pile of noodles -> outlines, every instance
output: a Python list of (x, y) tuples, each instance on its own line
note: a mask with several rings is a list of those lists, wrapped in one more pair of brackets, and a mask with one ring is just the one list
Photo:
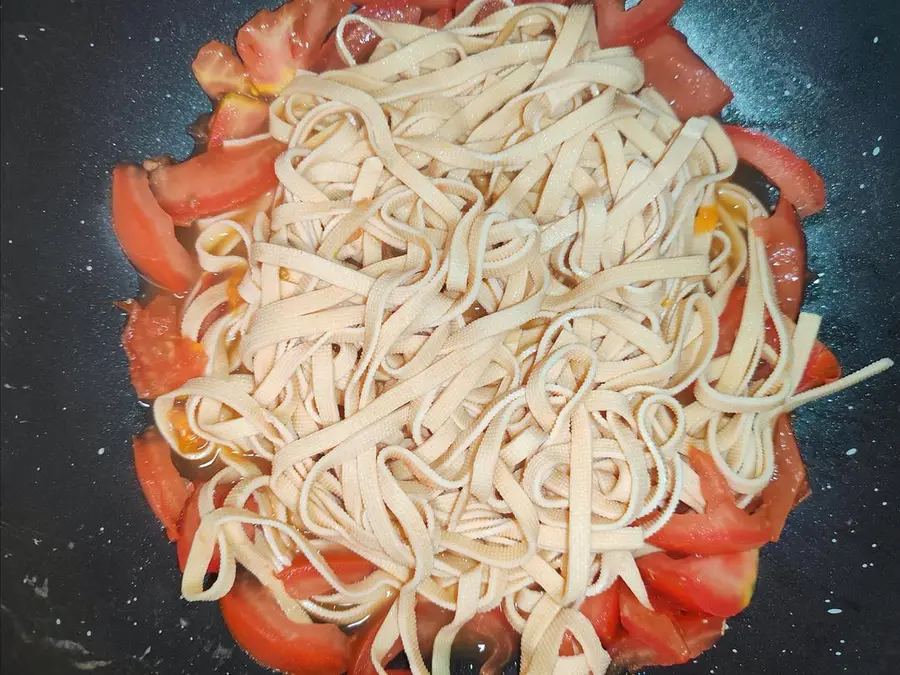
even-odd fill
[[(277, 194), (251, 213), (229, 214), (202, 222), (197, 249), (201, 266), (218, 281), (188, 297), (183, 334), (201, 341), (209, 357), (206, 374), (154, 402), (157, 425), (177, 451), (178, 439), (168, 420), (173, 405), (184, 405), (192, 432), (209, 442), (191, 460), (218, 454), (223, 467), (200, 491), (202, 522), (184, 573), (182, 592), (188, 600), (213, 600), (229, 592), (238, 563), (260, 580), (292, 619), (349, 625), (390, 606), (370, 654), (376, 668), (399, 636), (414, 673), (447, 674), (454, 635), (474, 614), (500, 607), (521, 637), (522, 673), (604, 673), (610, 660), (579, 604), (622, 578), (642, 603), (650, 605), (634, 559), (654, 549), (645, 542), (681, 506), (704, 509), (697, 477), (685, 460), (689, 445), (709, 453), (744, 506), (765, 487), (773, 473), (773, 425), (780, 415), (811, 399), (827, 395), (889, 366), (886, 360), (817, 391), (794, 395), (815, 338), (819, 318), (804, 313), (796, 326), (781, 314), (763, 244), (747, 223), (768, 213), (750, 193), (727, 181), (736, 166), (736, 154), (718, 123), (709, 117), (680, 122), (660, 95), (643, 85), (642, 65), (629, 48), (599, 49), (591, 8), (543, 4), (510, 7), (472, 24), (484, 2), (474, 2), (442, 31), (351, 16), (383, 37), (369, 63), (319, 75), (301, 72), (271, 106), (270, 134), (288, 145), (276, 164)], [(297, 602), (275, 575), (302, 552), (333, 586), (333, 593)], [(453, 611), (426, 664), (416, 639), (416, 596)], [(718, 315), (738, 281), (748, 286), (741, 326), (731, 352), (717, 357)], [(352, 586), (341, 583), (318, 552), (339, 544), (372, 562), (378, 570)], [(204, 572), (216, 546), (221, 553), (221, 570), (211, 587), (203, 588)], [(568, 630), (583, 653), (560, 659), (558, 646)], [(715, 214), (713, 231), (694, 233), (700, 208)], [(781, 350), (765, 345), (764, 314), (771, 315)], [(214, 508), (214, 490), (232, 484), (223, 508)], [(238, 278), (236, 308), (219, 316)]]

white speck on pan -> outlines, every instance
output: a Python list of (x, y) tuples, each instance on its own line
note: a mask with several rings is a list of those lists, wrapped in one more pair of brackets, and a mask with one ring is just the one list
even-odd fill
[(827, 610), (828, 613), (833, 615), (837, 615), (842, 613), (842, 610), (839, 608), (831, 608)]
[(847, 450), (845, 454), (848, 456), (852, 456), (856, 454), (858, 450), (854, 447)]
[(880, 146), (876, 146), (872, 151), (872, 153), (873, 157), (877, 156), (881, 153), (881, 149)]

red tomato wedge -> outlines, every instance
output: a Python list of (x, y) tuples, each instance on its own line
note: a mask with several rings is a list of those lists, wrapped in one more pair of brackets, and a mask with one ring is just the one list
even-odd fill
[[(195, 488), (193, 494), (186, 504), (178, 526), (179, 537), (177, 543), (177, 556), (180, 570), (184, 571), (193, 541), (201, 522), (201, 517), (199, 511), (199, 494), (202, 484), (197, 484)], [(223, 484), (217, 486), (214, 495), (214, 504), (217, 508), (222, 506), (227, 495), (232, 486)], [(212, 573), (218, 572), (220, 567), (220, 554), (217, 546), (206, 571)], [(243, 529), (252, 540), (255, 534), (253, 527), (245, 524)], [(256, 502), (252, 498), (246, 503), (246, 507), (257, 511)]]
[(269, 591), (254, 579), (244, 577), (237, 580), (232, 588), (219, 602), (224, 620), (235, 640), (259, 663), (275, 670), (312, 675), (339, 675), (348, 669), (349, 638), (336, 625), (320, 623), (297, 623), (286, 616)]
[(602, 644), (607, 645), (612, 643), (619, 631), (619, 594), (618, 587), (621, 583), (616, 581), (611, 587), (602, 593), (586, 598), (581, 607), (581, 611), (591, 622)]
[(211, 41), (203, 46), (198, 52), (192, 64), (192, 70), (194, 75), (204, 92), (213, 99), (217, 99), (226, 94), (231, 93), (251, 94), (253, 89), (249, 76), (243, 64), (230, 46), (217, 41)]
[(178, 306), (174, 298), (167, 295), (159, 295), (145, 307), (141, 307), (134, 299), (119, 304), (128, 314), (128, 319), (122, 335), (122, 344), (128, 360), (131, 380), (139, 399), (152, 399), (172, 391), (191, 379), (203, 375), (207, 358), (201, 345), (181, 335), (179, 327)]
[(245, 144), (215, 148), (178, 164), (163, 165), (153, 171), (150, 178), (152, 190), (163, 209), (178, 222), (189, 222), (201, 217), (221, 213), (241, 206), (260, 196), (277, 184), (274, 162), (285, 146), (273, 138)]
[(264, 132), (268, 129), (269, 105), (264, 101), (247, 95), (235, 93), (227, 93), (218, 103), (209, 124), (208, 148), (213, 149), (222, 146), (225, 140), (247, 138)]
[(519, 637), (506, 618), (501, 608), (496, 608), (490, 611), (476, 614), (460, 631), (454, 643), (454, 648), (477, 656), (482, 660), (481, 675), (499, 675), (505, 665), (510, 662), (517, 649)]
[(733, 289), (719, 318), (719, 339), (715, 355), (717, 357), (731, 352), (742, 318), (744, 302), (746, 298), (747, 286), (739, 285)]
[(173, 464), (169, 445), (156, 428), (151, 426), (141, 434), (133, 437), (133, 450), (136, 473), (143, 493), (154, 513), (165, 528), (170, 541), (178, 541), (178, 530), (177, 525), (186, 502), (191, 494), (191, 484), (180, 475)]
[(422, 26), (438, 30), (444, 27), (453, 17), (453, 10), (448, 8), (443, 8), (424, 18), (420, 23)]
[(749, 603), (754, 589), (758, 570), (758, 550), (752, 549), (744, 552), (709, 556), (691, 556), (675, 558), (665, 553), (656, 553), (638, 558), (637, 564), (645, 581), (649, 586), (673, 600), (682, 608), (721, 617), (731, 617), (743, 610)]
[(619, 587), (619, 599), (622, 625), (629, 635), (655, 651), (654, 665), (673, 665), (686, 662), (691, 657), (688, 648), (673, 618), (664, 612), (651, 610), (643, 606), (624, 584)]
[(630, 10), (626, 10), (624, 0), (594, 0), (600, 46), (607, 48), (619, 46), (634, 45), (654, 29), (668, 24), (683, 5), (684, 0), (643, 0)]
[(765, 517), (770, 541), (778, 541), (787, 519), (794, 506), (804, 499), (809, 493), (806, 470), (788, 416), (784, 414), (776, 423), (774, 438), (775, 450), (775, 475), (762, 494), (762, 501), (757, 513)]
[(118, 165), (112, 171), (112, 225), (119, 242), (126, 255), (139, 272), (155, 284), (176, 293), (183, 293), (189, 290), (199, 271), (197, 265), (175, 237), (173, 220), (159, 205), (151, 190), (148, 174), (144, 169), (131, 165)]
[(835, 355), (821, 342), (816, 341), (811, 352), (796, 392), (800, 392), (831, 383), (841, 378), (841, 367)]
[(772, 216), (754, 220), (751, 225), (756, 234), (763, 240), (782, 312), (796, 322), (802, 302), (806, 269), (806, 244), (801, 224), (793, 207), (785, 198), (780, 198)]
[[(371, 650), (375, 637), (383, 622), (387, 612), (373, 618), (371, 616), (364, 627), (356, 631), (350, 641), (350, 653), (348, 675), (377, 675), (377, 671), (371, 662)], [(398, 638), (384, 659), (384, 663), (389, 662), (402, 651), (402, 644)]]
[[(316, 569), (304, 555), (300, 554), (293, 559), (291, 566), (283, 570), (277, 575), (283, 582), (288, 593), (298, 600), (304, 600), (313, 596), (334, 592), (332, 586)], [(323, 551), (322, 555), (326, 562), (341, 582), (345, 584), (353, 584), (366, 578), (375, 570), (375, 566), (367, 560), (348, 550), (342, 548)]]
[(736, 506), (726, 480), (720, 473), (711, 456), (691, 446), (689, 454), (690, 463), (700, 478), (702, 492), (706, 502), (705, 513), (675, 514), (660, 530), (649, 539), (650, 543), (668, 551), (685, 554), (711, 555), (744, 551), (759, 548), (770, 540), (766, 519), (758, 514), (750, 515)]
[[(403, 0), (381, 0), (366, 5), (355, 13), (359, 16), (381, 21), (416, 24), (421, 20), (422, 8)], [(359, 22), (352, 22), (344, 28), (343, 39), (345, 44), (357, 63), (365, 63), (369, 58), (381, 39), (371, 28)], [(316, 63), (315, 70), (322, 72), (346, 67), (337, 47), (336, 36), (332, 35), (327, 40)]]
[[(686, 119), (698, 116), (718, 114), (733, 98), (733, 93), (688, 45), (684, 36), (673, 28), (666, 25), (635, 46), (635, 52), (644, 64), (646, 84), (653, 86), (669, 102), (680, 119)], [(645, 5), (649, 0), (645, 0), (634, 10), (630, 10), (627, 15)]]
[(781, 191), (782, 196), (792, 204), (802, 218), (822, 211), (826, 202), (826, 191), (824, 181), (808, 161), (798, 156), (784, 145), (764, 133), (733, 125), (724, 125), (724, 129), (732, 142), (740, 160), (754, 167)]
[[(681, 634), (688, 651), (688, 660), (696, 658), (715, 644), (723, 634), (725, 628), (724, 619), (704, 615), (689, 613), (674, 617), (673, 621)], [(674, 665), (664, 663), (665, 658), (658, 648), (653, 647), (630, 635), (622, 634), (611, 646), (608, 650), (615, 664), (631, 670), (660, 665)]]
[(309, 69), (318, 56), (323, 41), (352, 6), (350, 0), (292, 0), (274, 11), (261, 10), (238, 31), (236, 42), (237, 50), (250, 74), (251, 79), (259, 92), (268, 95), (277, 95), (294, 77), (297, 69)]

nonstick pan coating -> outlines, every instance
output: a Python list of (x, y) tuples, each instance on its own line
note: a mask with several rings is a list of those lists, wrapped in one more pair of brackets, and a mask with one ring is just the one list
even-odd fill
[[(109, 169), (113, 163), (168, 152), (184, 157), (192, 146), (185, 129), (210, 104), (190, 76), (190, 59), (202, 42), (228, 38), (259, 6), (258, 2), (193, 0), (6, 0), (2, 9), (2, 547), (2, 670), (3, 674), (189, 675), (265, 673), (230, 640), (215, 606), (181, 601), (174, 553), (142, 498), (132, 467), (129, 438), (147, 423), (147, 410), (135, 401), (118, 341), (123, 319), (111, 302), (138, 292), (138, 278), (121, 253), (108, 225)], [(806, 223), (812, 276), (805, 307), (824, 314), (823, 335), (849, 370), (885, 355), (899, 357), (900, 234), (900, 5), (894, 0), (688, 0), (675, 24), (736, 93), (725, 117), (770, 131), (813, 162), (829, 184), (829, 208)], [(809, 466), (814, 495), (793, 514), (781, 543), (765, 548), (756, 596), (715, 649), (675, 673), (814, 675), (846, 672), (886, 675), (900, 669), (900, 460), (900, 368), (798, 414), (795, 427)]]

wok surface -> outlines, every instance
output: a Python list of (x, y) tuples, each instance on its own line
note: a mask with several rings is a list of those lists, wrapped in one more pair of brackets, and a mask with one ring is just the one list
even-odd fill
[[(110, 302), (138, 292), (138, 278), (116, 245), (108, 220), (109, 169), (114, 163), (169, 152), (184, 157), (192, 145), (184, 129), (210, 104), (190, 76), (190, 59), (201, 44), (213, 38), (228, 40), (259, 3), (188, 0), (7, 0), (2, 9), (2, 544), (2, 673), (231, 674), (265, 672), (231, 643), (215, 606), (181, 601), (174, 553), (144, 501), (132, 469), (130, 437), (147, 423), (147, 411), (135, 400), (118, 340), (123, 318)], [(812, 274), (805, 307), (824, 314), (823, 335), (849, 370), (882, 356), (899, 357), (900, 245), (900, 5), (893, 0), (688, 0), (675, 25), (736, 93), (726, 118), (764, 128), (811, 160), (829, 183), (829, 207), (806, 224)], [(860, 672), (878, 675), (897, 672), (900, 541), (900, 404), (900, 368), (855, 389), (800, 411), (794, 424), (809, 468), (814, 495), (793, 514), (781, 543), (764, 549), (757, 595), (714, 650), (674, 673), (805, 674)]]

